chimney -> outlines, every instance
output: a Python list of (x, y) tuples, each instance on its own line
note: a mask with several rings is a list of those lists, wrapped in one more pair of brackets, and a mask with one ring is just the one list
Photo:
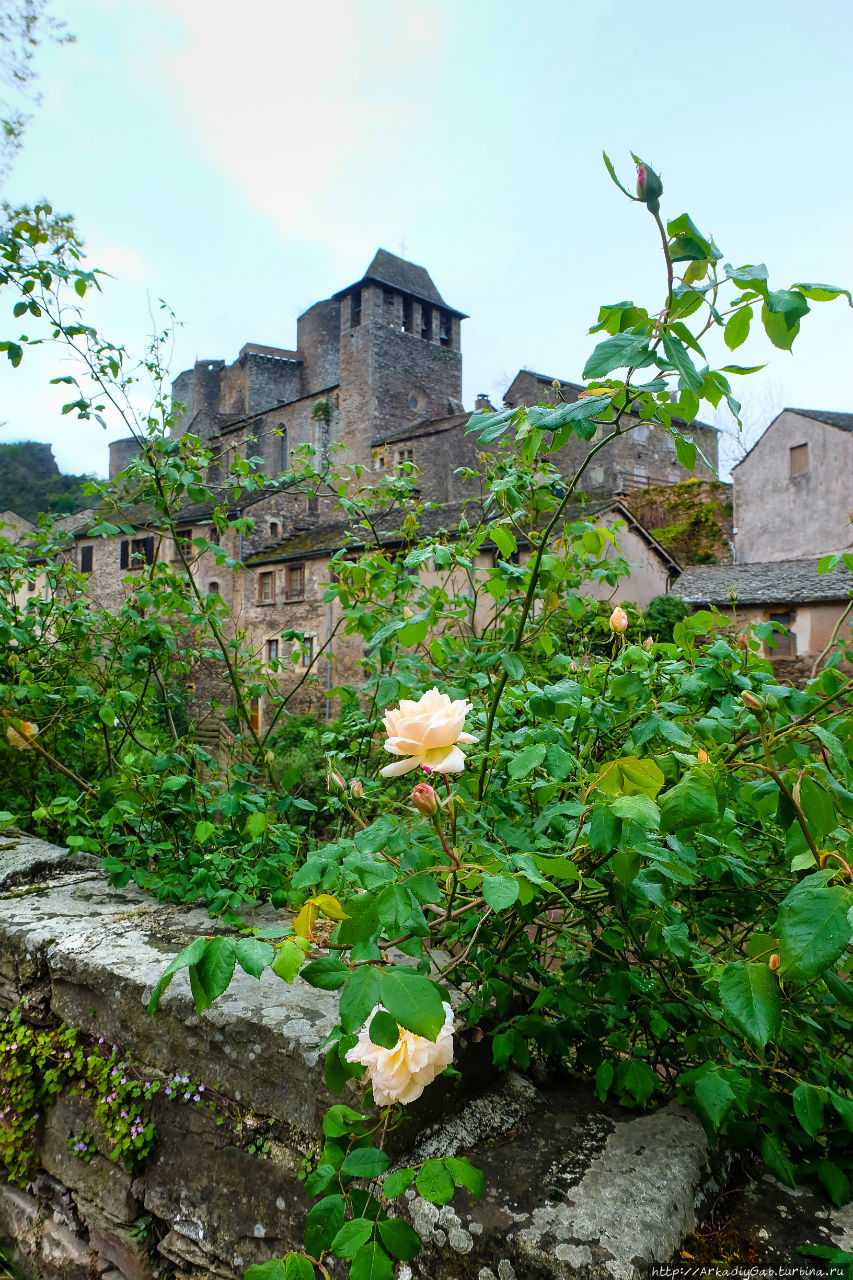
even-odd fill
[(495, 407), (491, 402), (488, 394), (483, 393), (476, 395), (475, 404), (475, 412), (495, 412)]

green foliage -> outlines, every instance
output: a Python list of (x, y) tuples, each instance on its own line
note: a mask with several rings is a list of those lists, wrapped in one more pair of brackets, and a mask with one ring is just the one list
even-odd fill
[(673, 639), (673, 629), (676, 623), (681, 622), (688, 616), (689, 610), (684, 601), (676, 594), (654, 596), (643, 616), (644, 624), (648, 632), (655, 640), (671, 643)]
[[(217, 598), (202, 598), (193, 571), (199, 553), (233, 569), (227, 543), (246, 528), (239, 503), (268, 482), (248, 459), (232, 459), (225, 497), (206, 483), (213, 458), (194, 437), (169, 435), (170, 411), (162, 393), (150, 418), (131, 426), (143, 447), (127, 475), (156, 535), (177, 545), (179, 564), (160, 559), (134, 570), (134, 590), (114, 615), (94, 606), (48, 530), (16, 548), (0, 544), (0, 694), (12, 734), (25, 718), (40, 730), (19, 752), (4, 744), (3, 821), (15, 818), (105, 856), (113, 879), (184, 901), (201, 899), (242, 931), (194, 941), (166, 969), (151, 998), (153, 1011), (173, 973), (185, 968), (200, 1011), (225, 991), (236, 969), (340, 991), (340, 1022), (326, 1043), (325, 1082), (338, 1093), (356, 1075), (379, 1094), (376, 1069), (349, 1057), (365, 1031), (371, 1058), (393, 1051), (394, 1032), (440, 1040), (447, 989), (458, 992), (458, 1016), (489, 1039), (495, 1068), (527, 1069), (534, 1058), (594, 1077), (597, 1096), (639, 1109), (675, 1095), (696, 1111), (711, 1136), (758, 1149), (774, 1174), (788, 1182), (814, 1177), (837, 1199), (849, 1185), (853, 1107), (851, 960), (853, 870), (850, 680), (836, 668), (853, 650), (843, 636), (805, 691), (778, 685), (767, 661), (728, 644), (729, 620), (711, 610), (689, 616), (670, 598), (614, 634), (608, 603), (626, 570), (615, 535), (572, 506), (593, 457), (640, 420), (671, 433), (680, 460), (692, 466), (696, 445), (683, 431), (705, 401), (739, 410), (729, 379), (754, 367), (710, 368), (700, 341), (716, 327), (734, 348), (758, 316), (772, 342), (789, 348), (810, 305), (846, 291), (808, 284), (771, 292), (764, 266), (732, 267), (686, 214), (663, 224), (657, 175), (638, 202), (649, 211), (664, 242), (665, 304), (603, 306), (593, 332), (604, 332), (585, 367), (591, 393), (572, 403), (473, 415), (468, 427), (480, 444), (477, 494), (455, 529), (423, 533), (414, 475), (404, 469), (374, 488), (309, 459), (286, 477), (293, 490), (334, 499), (351, 528), (324, 595), (340, 634), (357, 639), (367, 654), (363, 689), (329, 691), (347, 704), (330, 728), (288, 720), (289, 685), (279, 660), (263, 663)], [(306, 1221), (306, 1250), (263, 1268), (265, 1280), (299, 1279), (328, 1253), (348, 1260), (351, 1280), (390, 1275), (416, 1244), (385, 1206), (410, 1186), (437, 1205), (482, 1184), (465, 1160), (432, 1160), (394, 1171), (375, 1136), (400, 1116), (391, 1103), (379, 1115), (333, 1106), (324, 1123), (324, 1146), (305, 1187), (317, 1200)], [(44, 209), (23, 214), (5, 239), (6, 281), (18, 305), (29, 298), (94, 369), (95, 391), (129, 385), (124, 351), (56, 312), (56, 293), (82, 296), (99, 281), (79, 267), (79, 247)], [(383, 779), (383, 712), (435, 688), (465, 707), (447, 718), (476, 736), (453, 778), (429, 774), (439, 797), (426, 815), (410, 801), (413, 777)], [(230, 690), (234, 753), (220, 766), (179, 721), (180, 689), (201, 661), (216, 661)], [(177, 536), (182, 504), (209, 501), (218, 538), (187, 549)], [(280, 929), (252, 931), (235, 912), (264, 898), (292, 912)], [(130, 530), (126, 497), (104, 486), (97, 536)], [(74, 381), (68, 412), (97, 417), (98, 394)], [(36, 556), (47, 588), (34, 606), (20, 600)], [(571, 479), (557, 464), (569, 440), (589, 446)], [(252, 722), (251, 701), (261, 697), (276, 711), (264, 733)], [(377, 529), (398, 528), (403, 545), (390, 550)], [(319, 781), (320, 749), (331, 763), (326, 793)], [(2, 349), (18, 364), (26, 347), (10, 341)], [(147, 367), (162, 382), (156, 352)]]
[(35, 523), (40, 513), (61, 515), (80, 510), (87, 505), (86, 489), (90, 482), (86, 476), (60, 474), (50, 445), (26, 442), (0, 445), (0, 512), (10, 510)]

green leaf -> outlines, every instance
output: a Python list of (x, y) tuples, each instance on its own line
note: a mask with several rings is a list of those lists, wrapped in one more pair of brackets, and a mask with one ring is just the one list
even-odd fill
[(642, 368), (653, 362), (654, 356), (649, 350), (649, 341), (648, 336), (628, 333), (619, 333), (597, 344), (587, 361), (582, 374), (584, 380), (598, 379), (618, 368)]
[(267, 817), (265, 813), (261, 812), (254, 812), (249, 815), (246, 821), (245, 828), (248, 834), (254, 839), (259, 837), (265, 832), (267, 825)]
[(495, 524), (490, 527), (489, 534), (491, 539), (503, 555), (504, 559), (508, 559), (511, 555), (517, 551), (517, 543), (514, 535), (510, 529), (505, 526), (499, 524)]
[(773, 344), (779, 349), (790, 350), (799, 329), (800, 319), (811, 310), (802, 293), (789, 290), (782, 290), (768, 293), (762, 308), (762, 320), (767, 334)]
[(271, 967), (273, 972), (284, 981), (289, 984), (294, 981), (305, 959), (305, 951), (295, 939), (288, 938), (283, 941), (278, 950)]
[(314, 1266), (305, 1255), (290, 1252), (282, 1258), (275, 1258), (262, 1265), (254, 1265), (247, 1268), (244, 1274), (244, 1280), (314, 1280)]
[(593, 809), (588, 829), (588, 838), (591, 849), (597, 852), (607, 852), (615, 848), (618, 842), (621, 829), (621, 823), (609, 805), (601, 804), (596, 804)]
[(390, 1159), (386, 1153), (372, 1146), (355, 1148), (348, 1153), (344, 1160), (340, 1171), (344, 1176), (370, 1179), (378, 1177), (389, 1167)]
[(695, 466), (697, 454), (697, 448), (696, 444), (679, 434), (674, 437), (677, 458), (679, 463), (688, 471), (692, 472)]
[(535, 768), (543, 763), (546, 753), (546, 744), (538, 743), (529, 745), (516, 755), (511, 758), (508, 767), (509, 776), (516, 781), (525, 777)]
[[(166, 778), (163, 782), (162, 787), (162, 791), (167, 792), (176, 792), (182, 789), (190, 780), (188, 775), (182, 774), (178, 774)], [(112, 723), (112, 715), (109, 723)]]
[(371, 1219), (363, 1218), (356, 1218), (350, 1221), (346, 1222), (331, 1242), (330, 1251), (338, 1257), (351, 1258), (370, 1238), (373, 1233), (375, 1224)]
[(519, 895), (519, 885), (516, 879), (510, 876), (490, 875), (484, 873), (482, 879), (482, 889), (484, 901), (498, 914), (512, 905), (517, 899)]
[(694, 1090), (695, 1100), (700, 1113), (708, 1122), (713, 1135), (717, 1134), (727, 1114), (736, 1100), (736, 1095), (719, 1071), (711, 1070), (696, 1082)]
[(335, 954), (320, 958), (307, 964), (300, 971), (300, 977), (314, 987), (324, 990), (336, 990), (343, 986), (350, 975), (350, 971)]
[(195, 828), (194, 837), (199, 843), (204, 843), (215, 832), (216, 828), (214, 824), (206, 820), (202, 820), (197, 823)]
[(728, 319), (724, 331), (724, 341), (729, 350), (734, 350), (746, 340), (753, 316), (753, 308), (747, 305), (740, 308)]
[(656, 1077), (646, 1062), (637, 1058), (632, 1058), (628, 1063), (623, 1074), (621, 1083), (626, 1092), (636, 1099), (640, 1105), (645, 1106), (655, 1089), (658, 1082)]
[(375, 1006), (379, 1001), (379, 973), (370, 965), (360, 965), (350, 976), (346, 982), (340, 999), (339, 1012), (340, 1020), (344, 1030), (349, 1033), (357, 1033), (364, 1024)]
[(393, 1280), (394, 1267), (389, 1257), (376, 1241), (363, 1245), (353, 1257), (350, 1269), (349, 1280)]
[(415, 1181), (416, 1171), (411, 1168), (403, 1168), (389, 1174), (382, 1185), (382, 1192), (386, 1199), (393, 1199), (401, 1194)]
[(244, 971), (255, 978), (259, 978), (263, 972), (273, 961), (275, 957), (275, 949), (268, 943), (258, 939), (248, 938), (239, 940), (236, 944), (235, 953), (237, 962)]
[(365, 1115), (344, 1104), (334, 1104), (326, 1113), (323, 1119), (322, 1126), (324, 1136), (332, 1138), (343, 1137), (357, 1131), (366, 1119)]
[(437, 1159), (427, 1159), (417, 1174), (416, 1183), (417, 1190), (422, 1197), (431, 1203), (441, 1205), (447, 1204), (452, 1200), (454, 1192), (454, 1184), (453, 1177), (448, 1171), (443, 1160)]
[(204, 953), (206, 942), (205, 937), (199, 937), (178, 953), (168, 965), (162, 974), (153, 990), (147, 1006), (147, 1012), (153, 1015), (163, 994), (175, 973), (182, 969), (195, 965)]
[[(850, 1181), (842, 1169), (832, 1161), (827, 1159), (821, 1159), (816, 1166), (817, 1176), (833, 1203), (837, 1206), (845, 1204), (850, 1198)], [(839, 1251), (840, 1255), (835, 1257), (833, 1261), (847, 1264), (847, 1272), (848, 1278), (853, 1276), (853, 1253), (845, 1251)], [(836, 1268), (832, 1268), (829, 1272), (831, 1276)]]
[(800, 804), (812, 835), (819, 839), (827, 835), (835, 829), (839, 821), (832, 798), (828, 792), (817, 782), (806, 774), (800, 783)]
[(786, 1185), (792, 1187), (796, 1185), (795, 1173), (785, 1145), (776, 1133), (771, 1133), (763, 1137), (760, 1143), (760, 1151), (765, 1163), (772, 1174)]
[(392, 1256), (403, 1261), (410, 1261), (417, 1257), (421, 1249), (421, 1242), (419, 1237), (408, 1223), (401, 1218), (385, 1220), (379, 1224), (379, 1230), (383, 1245)]
[(304, 1237), (306, 1250), (314, 1256), (319, 1256), (322, 1252), (330, 1247), (332, 1241), (340, 1230), (344, 1222), (346, 1202), (343, 1195), (338, 1194), (325, 1197), (312, 1207), (305, 1220)]
[(801, 1126), (807, 1134), (815, 1138), (820, 1132), (823, 1126), (826, 1092), (823, 1088), (819, 1088), (808, 1084), (800, 1084), (793, 1090), (792, 1099), (794, 1111)]
[(778, 981), (766, 963), (739, 960), (727, 964), (720, 979), (720, 995), (723, 1008), (735, 1024), (754, 1044), (763, 1049), (767, 1042), (777, 1037), (781, 1027), (782, 1007)]
[(466, 1157), (446, 1157), (444, 1161), (445, 1166), (452, 1177), (456, 1185), (465, 1187), (478, 1201), (482, 1198), (484, 1190), (484, 1176), (481, 1170), (474, 1167)]
[(516, 680), (522, 680), (524, 677), (524, 667), (522, 661), (516, 653), (512, 652), (500, 653), (499, 660), (501, 665), (511, 679)]
[(227, 989), (233, 975), (236, 961), (236, 945), (233, 939), (220, 937), (208, 940), (203, 954), (194, 967), (194, 975), (198, 985), (194, 992), (197, 1012), (209, 1007), (215, 999)]
[(395, 967), (382, 970), (379, 979), (379, 1001), (395, 1021), (407, 1029), (434, 1042), (445, 1021), (442, 996), (433, 982), (408, 968)]
[(696, 369), (684, 345), (680, 340), (665, 333), (663, 337), (663, 348), (667, 359), (675, 368), (681, 376), (686, 387), (698, 395), (702, 394), (704, 383), (703, 377)]
[(639, 759), (634, 756), (626, 756), (608, 762), (600, 771), (596, 784), (599, 789), (611, 796), (645, 794), (655, 798), (665, 782), (664, 774), (653, 759)]
[(839, 959), (849, 945), (853, 931), (850, 914), (853, 903), (853, 892), (844, 887), (812, 883), (816, 877), (809, 876), (794, 888), (780, 904), (778, 918), (780, 967), (780, 976), (787, 980), (807, 981), (816, 977)]
[(544, 763), (546, 771), (551, 779), (558, 781), (563, 781), (575, 767), (573, 757), (558, 744), (549, 744), (546, 749)]
[(398, 1023), (385, 1010), (379, 1009), (372, 1019), (369, 1026), (369, 1037), (372, 1044), (389, 1049), (394, 1049), (398, 1044), (400, 1037)]
[(716, 793), (710, 778), (701, 770), (691, 770), (683, 776), (675, 786), (664, 792), (660, 798), (661, 820), (661, 830), (666, 833), (712, 821), (718, 817), (719, 809)]
[(661, 813), (657, 804), (650, 796), (642, 794), (620, 796), (612, 803), (612, 810), (620, 819), (633, 821), (645, 829), (650, 830), (657, 827), (661, 818)]
[[(400, 645), (408, 647), (420, 644), (425, 640), (429, 627), (429, 617), (420, 617), (408, 620), (404, 626), (399, 630), (397, 638)], [(392, 698), (387, 698), (389, 702), (397, 698), (396, 692)], [(399, 682), (395, 681), (399, 690)]]
[(832, 300), (840, 296), (846, 296), (849, 305), (853, 306), (853, 296), (850, 291), (839, 286), (813, 283), (797, 283), (792, 285), (792, 289), (798, 290), (811, 300), (818, 301), (825, 301)]

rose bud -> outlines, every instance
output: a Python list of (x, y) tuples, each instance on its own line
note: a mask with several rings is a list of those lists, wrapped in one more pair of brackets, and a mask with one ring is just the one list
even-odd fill
[(648, 651), (652, 651), (655, 642), (653, 636), (648, 636), (643, 643), (644, 649)]
[(749, 635), (745, 630), (738, 633), (736, 642), (738, 648), (745, 651), (749, 649)]
[(628, 626), (628, 617), (626, 613), (622, 608), (617, 606), (613, 611), (609, 620), (609, 626), (611, 631), (616, 634), (624, 634)]
[(346, 790), (346, 783), (344, 778), (333, 770), (329, 770), (327, 774), (327, 789), (331, 792), (335, 789)]
[(745, 707), (757, 713), (765, 713), (765, 705), (762, 699), (761, 699), (751, 692), (746, 690), (741, 692), (741, 699)]
[(438, 797), (434, 788), (429, 783), (419, 783), (414, 788), (411, 794), (411, 800), (416, 809), (424, 816), (433, 817), (437, 814), (439, 806)]
[(774, 953), (769, 957), (768, 965), (771, 971), (775, 971), (780, 968), (781, 960), (779, 953)]
[(636, 189), (638, 198), (645, 203), (653, 214), (659, 211), (659, 200), (663, 190), (662, 183), (659, 175), (644, 162), (637, 160), (637, 180)]
[(708, 763), (709, 759), (708, 753), (703, 749), (700, 748), (697, 754), (698, 763), (703, 764)]
[(360, 779), (354, 779), (350, 785), (350, 789), (352, 796), (356, 799), (362, 799), (364, 792), (363, 784)]

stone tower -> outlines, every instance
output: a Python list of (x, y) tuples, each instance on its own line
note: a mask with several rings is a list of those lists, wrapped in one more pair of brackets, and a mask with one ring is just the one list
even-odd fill
[(380, 249), (362, 279), (333, 295), (340, 306), (340, 402), (335, 438), (347, 447), (354, 461), (371, 466), (371, 439), (393, 430), (428, 419), (442, 418), (461, 409), (462, 381), (460, 326), (466, 315), (446, 305), (426, 269)]

